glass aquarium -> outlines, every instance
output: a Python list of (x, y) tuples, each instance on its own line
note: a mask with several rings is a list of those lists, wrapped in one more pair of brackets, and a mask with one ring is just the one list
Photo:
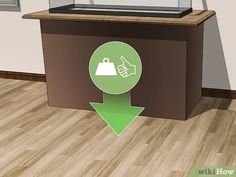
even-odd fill
[(178, 18), (183, 16), (191, 12), (192, 12), (192, 0), (49, 0), (50, 5), (49, 12), (52, 13), (58, 13), (81, 14), (85, 14), (106, 15), (110, 15), (131, 16), (164, 17), (171, 17)]

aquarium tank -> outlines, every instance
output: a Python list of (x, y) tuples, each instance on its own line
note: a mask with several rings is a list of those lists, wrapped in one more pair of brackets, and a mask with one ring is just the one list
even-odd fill
[(192, 12), (192, 0), (49, 0), (50, 5), (49, 10), (50, 13), (59, 13), (80, 14), (109, 15), (130, 16), (165, 17), (169, 17), (178, 18), (182, 17), (187, 14)]

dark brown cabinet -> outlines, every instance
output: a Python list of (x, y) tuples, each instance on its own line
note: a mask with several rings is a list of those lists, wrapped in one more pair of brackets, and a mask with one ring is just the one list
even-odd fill
[(182, 18), (175, 19), (169, 18), (143, 17), (129, 17), (89, 15), (59, 14), (51, 14), (46, 11), (39, 12), (25, 15), (24, 18), (35, 19), (40, 19), (47, 84), (49, 105), (61, 107), (81, 109), (92, 109), (88, 102), (102, 102), (102, 92), (96, 88), (89, 77), (88, 66), (90, 58), (95, 49), (105, 42), (112, 41), (120, 41), (128, 43), (137, 50), (141, 58), (143, 66), (143, 72), (140, 81), (132, 91), (132, 105), (146, 107), (142, 114), (145, 116), (185, 120), (194, 108), (201, 96), (202, 76), (203, 43), (204, 21), (215, 14), (213, 11), (196, 11)]

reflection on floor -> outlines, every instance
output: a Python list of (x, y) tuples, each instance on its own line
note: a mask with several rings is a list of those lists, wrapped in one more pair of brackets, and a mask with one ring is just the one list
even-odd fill
[(236, 100), (219, 99), (203, 97), (188, 121), (180, 121), (140, 117), (118, 138), (95, 112), (76, 110), (48, 107), (47, 102), (45, 83), (2, 79), (0, 79), (0, 176), (15, 176), (30, 177), (34, 176), (57, 177), (86, 177), (99, 176), (103, 177), (114, 176), (122, 176), (127, 177), (131, 176), (150, 177), (154, 176), (161, 177), (185, 177), (192, 167), (205, 164), (208, 165), (236, 165)]

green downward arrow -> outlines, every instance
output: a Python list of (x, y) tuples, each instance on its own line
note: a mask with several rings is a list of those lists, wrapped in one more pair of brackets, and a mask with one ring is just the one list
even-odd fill
[(91, 105), (96, 111), (104, 120), (118, 136), (119, 135), (138, 117), (137, 116), (145, 109), (142, 107), (135, 107), (131, 106), (131, 103), (130, 92), (129, 92), (122, 94), (118, 95), (114, 95), (105, 93), (103, 93), (103, 99), (104, 103), (90, 103)]

